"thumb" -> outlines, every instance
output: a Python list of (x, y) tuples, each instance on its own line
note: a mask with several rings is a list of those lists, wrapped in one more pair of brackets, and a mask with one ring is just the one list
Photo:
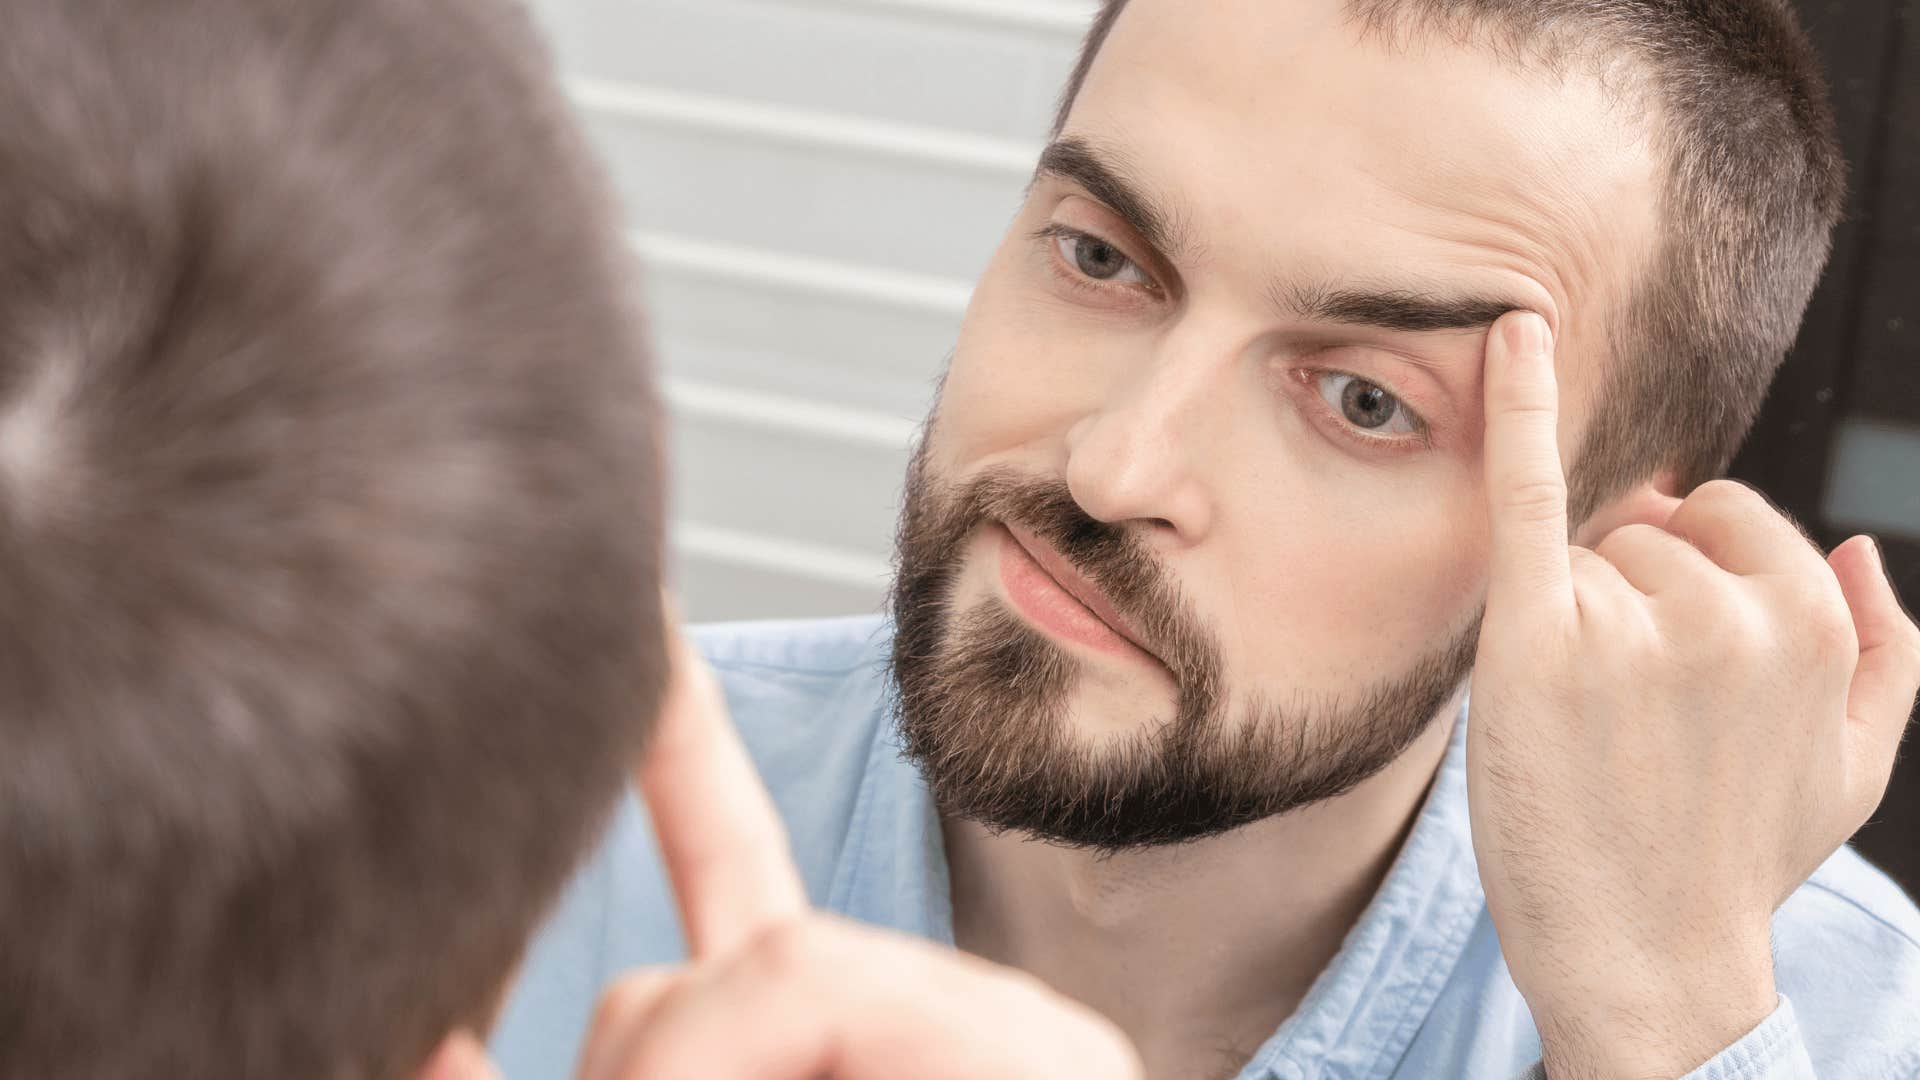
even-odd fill
[(1519, 604), (1559, 604), (1570, 611), (1573, 603), (1566, 483), (1558, 448), (1558, 395), (1550, 334), (1544, 319), (1531, 311), (1513, 311), (1498, 319), (1489, 334), (1484, 369), (1484, 469), (1489, 501), (1491, 536), (1488, 613)]

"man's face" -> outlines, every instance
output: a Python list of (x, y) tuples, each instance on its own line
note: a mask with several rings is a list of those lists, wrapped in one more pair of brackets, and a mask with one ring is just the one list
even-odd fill
[(1108, 848), (1191, 839), (1336, 794), (1388, 764), (1455, 696), (1470, 666), (1486, 579), (1480, 371), (1488, 323), (1512, 307), (1539, 311), (1554, 330), (1563, 392), (1562, 452), (1572, 459), (1607, 352), (1607, 322), (1651, 253), (1657, 180), (1644, 119), (1613, 103), (1579, 66), (1557, 76), (1423, 36), (1396, 45), (1362, 38), (1333, 0), (1135, 0), (1116, 24), (1018, 216), (979, 283), (910, 484), (895, 594), (896, 664), (907, 740), (947, 811), (1056, 840)]

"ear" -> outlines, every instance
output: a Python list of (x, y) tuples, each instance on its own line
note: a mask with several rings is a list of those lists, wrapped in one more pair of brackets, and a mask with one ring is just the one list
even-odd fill
[(1572, 543), (1591, 549), (1615, 529), (1630, 523), (1647, 523), (1663, 528), (1681, 503), (1675, 478), (1671, 470), (1664, 470), (1650, 479), (1628, 489), (1600, 507), (1575, 529)]
[(493, 1067), (479, 1041), (464, 1030), (451, 1033), (442, 1041), (417, 1075), (417, 1080), (500, 1080), (500, 1075)]

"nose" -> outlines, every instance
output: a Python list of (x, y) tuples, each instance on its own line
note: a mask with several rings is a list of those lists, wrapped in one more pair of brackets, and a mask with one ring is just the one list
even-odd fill
[[(1226, 350), (1191, 341), (1186, 345), (1170, 337), (1141, 376), (1118, 385), (1099, 408), (1076, 421), (1068, 430), (1066, 479), (1073, 498), (1087, 514), (1106, 523), (1144, 521), (1171, 532), (1183, 543), (1197, 542), (1211, 528), (1215, 514), (1214, 496), (1203, 467), (1204, 447), (1209, 441), (1210, 404), (1226, 369)], [(1228, 420), (1224, 414), (1211, 419), (1216, 426)]]

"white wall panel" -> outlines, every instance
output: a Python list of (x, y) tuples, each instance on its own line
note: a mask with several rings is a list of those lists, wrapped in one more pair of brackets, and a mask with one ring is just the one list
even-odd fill
[[(825, 402), (787, 402), (787, 413), (778, 416), (751, 397), (742, 402), (727, 401), (728, 390), (697, 384), (669, 384), (668, 401), (675, 409), (672, 445), (675, 512), (685, 520), (761, 535), (784, 536), (806, 545), (884, 560), (888, 553), (912, 427), (909, 423), (843, 409)], [(844, 424), (837, 432), (817, 420), (833, 421), (837, 414)], [(760, 398), (777, 407), (780, 399), (760, 394)]]
[[(895, 280), (887, 274), (889, 289), (875, 283), (849, 288), (817, 287), (834, 275), (818, 272), (794, 280), (731, 266), (684, 259), (679, 244), (638, 244), (648, 267), (646, 286), (654, 333), (668, 374), (792, 396), (832, 400), (898, 418), (917, 420), (924, 415), (957, 333), (965, 297), (965, 287), (931, 279)], [(788, 260), (805, 270), (806, 261)]]
[(679, 546), (675, 554), (673, 573), (680, 604), (693, 620), (708, 622), (774, 617), (812, 617), (870, 613), (882, 610), (884, 590), (880, 582), (864, 587), (853, 587), (798, 575), (786, 569), (728, 559), (715, 560)]
[[(697, 124), (659, 113), (591, 108), (586, 115), (589, 131), (599, 145), (635, 229), (693, 235), (722, 243), (970, 280), (983, 268), (1018, 206), (1025, 180), (1020, 172), (925, 154), (875, 152), (872, 148)], [(1038, 146), (1028, 151), (1010, 148), (1009, 157), (1032, 161)]]
[(595, 78), (646, 83), (731, 98), (779, 103), (963, 132), (1029, 137), (1048, 123), (1057, 85), (1050, 85), (1053, 71), (1070, 66), (1081, 23), (1072, 9), (1037, 3), (997, 8), (974, 5), (787, 3), (762, 0), (574, 0), (571, 31), (559, 39), (562, 62), (574, 73)]
[(911, 441), (955, 338), (971, 286), (1015, 211), (1094, 0), (531, 0), (534, 16), (551, 38), (572, 98), (625, 203), (633, 243), (648, 268), (645, 286), (673, 423), (674, 569), (688, 615), (701, 620), (859, 613), (880, 608), (898, 496)]

